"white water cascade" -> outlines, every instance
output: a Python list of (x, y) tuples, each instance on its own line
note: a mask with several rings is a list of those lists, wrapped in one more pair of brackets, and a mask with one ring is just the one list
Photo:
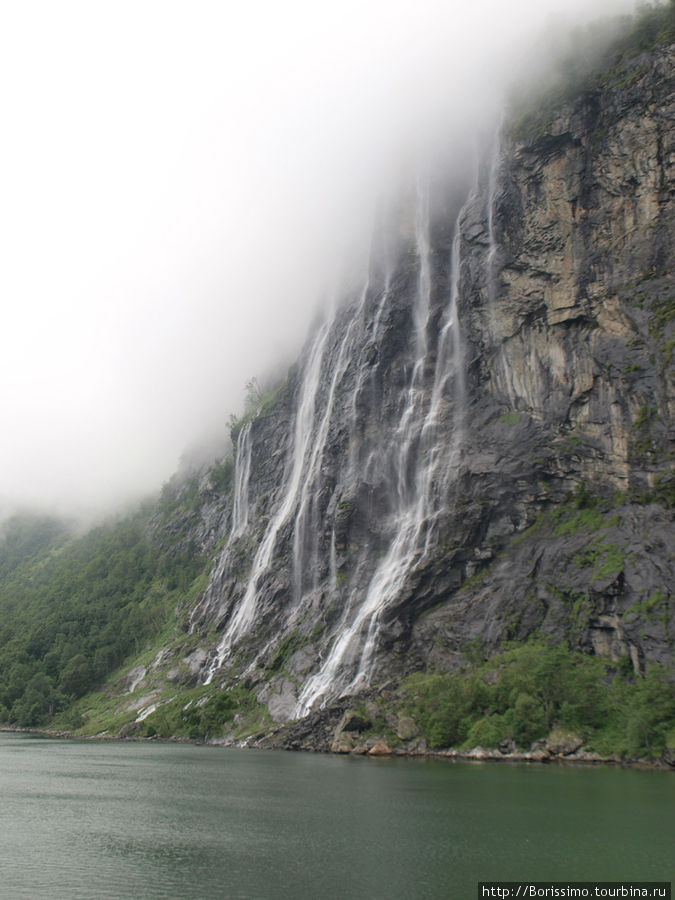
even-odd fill
[(493, 311), (496, 295), (497, 262), (498, 248), (495, 227), (495, 213), (496, 197), (499, 186), (499, 166), (502, 158), (501, 151), (501, 122), (494, 136), (488, 175), (487, 206), (486, 214), (488, 237), (488, 249), (486, 263), (487, 293), (490, 318), (493, 319)]
[(249, 505), (248, 501), (249, 495), (249, 485), (252, 451), (251, 428), (252, 422), (248, 421), (241, 430), (238, 437), (235, 467), (235, 477), (231, 537), (235, 537), (242, 533), (248, 523)]
[(250, 626), (256, 613), (259, 581), (270, 566), (280, 530), (292, 515), (296, 507), (307, 456), (310, 452), (317, 393), (319, 388), (322, 363), (335, 312), (327, 317), (320, 328), (310, 350), (304, 370), (295, 424), (293, 446), (290, 458), (291, 462), (284, 481), (282, 498), (271, 520), (255, 555), (245, 593), (232, 616), (216, 649), (215, 655), (209, 667), (204, 683), (209, 685), (215, 673), (223, 664), (233, 644)]
[[(234, 481), (232, 521), (227, 541), (221, 553), (212, 575), (216, 580), (220, 580), (231, 562), (230, 555), (230, 549), (235, 540), (240, 536), (247, 526), (249, 510), (249, 487), (252, 453), (251, 420), (244, 425), (239, 434), (234, 456)], [(194, 630), (196, 618), (200, 609), (198, 605), (190, 615), (189, 629), (190, 633)]]
[(313, 557), (311, 569), (314, 573), (314, 582), (317, 576), (319, 547), (318, 536), (319, 525), (316, 504), (316, 485), (318, 481), (330, 423), (335, 409), (335, 398), (337, 386), (341, 383), (352, 356), (369, 289), (369, 281), (367, 278), (357, 308), (345, 332), (332, 373), (324, 410), (314, 434), (311, 450), (304, 471), (294, 527), (293, 568), (295, 587), (295, 598), (298, 602), (304, 593), (303, 574), (306, 570), (305, 557), (308, 547)]
[[(465, 398), (463, 350), (457, 313), (460, 273), (461, 218), (467, 205), (476, 202), (473, 194), (456, 217), (453, 231), (435, 230), (430, 178), (416, 182), (410, 230), (382, 234), (383, 245), (371, 255), (367, 277), (350, 302), (333, 305), (307, 345), (294, 386), (295, 407), (280, 486), (263, 495), (269, 519), (251, 515), (249, 508), (253, 422), (241, 429), (237, 443), (231, 534), (212, 575), (200, 609), (203, 616), (223, 613), (223, 601), (230, 597), (230, 614), (204, 674), (207, 685), (228, 661), (238, 643), (249, 657), (247, 673), (264, 671), (284, 636), (306, 637), (307, 622), (322, 621), (328, 629), (324, 653), (301, 686), (293, 715), (297, 717), (370, 684), (380, 646), (386, 614), (406, 599), (411, 577), (435, 552), (461, 456)], [(247, 548), (255, 546), (246, 577), (237, 587), (236, 576)], [(261, 423), (261, 439), (269, 443), (269, 428)], [(437, 292), (447, 277), (446, 300)]]
[[(321, 667), (305, 684), (299, 696), (295, 716), (302, 717), (317, 705), (325, 705), (341, 688), (348, 693), (368, 683), (377, 643), (381, 613), (400, 594), (409, 573), (427, 552), (437, 500), (436, 491), (439, 481), (445, 486), (455, 469), (461, 445), (461, 413), (464, 403), (463, 363), (457, 311), (459, 276), (459, 216), (456, 224), (452, 256), (452, 287), (443, 325), (435, 348), (428, 347), (428, 331), (431, 306), (431, 272), (429, 188), (418, 183), (415, 222), (415, 239), (419, 271), (413, 319), (415, 330), (415, 358), (402, 411), (393, 441), (394, 449), (391, 460), (392, 486), (395, 493), (393, 538), (370, 580), (365, 596), (353, 590), (339, 626), (336, 639)], [(447, 444), (438, 438), (438, 413), (451, 380), (453, 389), (454, 429)], [(431, 348), (435, 351), (434, 381), (430, 401), (425, 404), (424, 373), (429, 364)], [(355, 673), (344, 689), (344, 673), (355, 669)]]

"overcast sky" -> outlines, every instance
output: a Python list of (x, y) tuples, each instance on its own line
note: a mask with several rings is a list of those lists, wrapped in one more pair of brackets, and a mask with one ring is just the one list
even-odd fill
[(560, 29), (559, 10), (598, 14), (631, 6), (630, 2), (589, 0), (469, 0), (367, 0), (259, 2), (32, 2), (3, 3), (0, 15), (0, 294), (3, 315), (0, 336), (0, 506), (17, 501), (73, 511), (110, 507), (156, 488), (171, 475), (183, 450), (203, 433), (225, 433), (228, 415), (241, 409), (243, 382), (297, 352), (327, 278), (365, 240), (371, 208), (401, 162), (442, 123), (444, 130), (472, 128), (493, 114), (506, 75), (541, 28)]

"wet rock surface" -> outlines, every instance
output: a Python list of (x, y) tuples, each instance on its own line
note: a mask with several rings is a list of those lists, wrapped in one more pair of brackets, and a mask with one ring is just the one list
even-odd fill
[[(191, 629), (205, 638), (215, 627), (219, 642), (189, 656), (189, 667), (200, 680), (243, 678), (279, 724), (305, 715), (279, 738), (285, 747), (352, 752), (365, 746), (358, 714), (341, 724), (348, 697), (416, 670), (450, 671), (466, 661), (466, 648), (478, 642), (489, 655), (505, 641), (539, 634), (611, 660), (627, 657), (638, 675), (654, 662), (670, 666), (675, 636), (672, 508), (673, 372), (672, 268), (675, 166), (673, 48), (664, 48), (639, 58), (627, 83), (584, 92), (553, 109), (545, 130), (521, 135), (507, 129), (476, 175), (452, 191), (433, 181), (404, 203), (399, 228), (383, 235), (364, 285), (325, 323), (319, 324), (275, 399), (251, 418), (247, 524), (236, 534), (227, 531), (233, 514), (210, 495), (196, 536), (206, 548), (222, 543), (207, 585), (191, 613)], [(423, 752), (414, 721), (399, 720), (390, 727), (412, 752)], [(529, 750), (537, 758), (579, 755), (569, 742)], [(475, 748), (471, 753), (511, 757), (514, 750)]]

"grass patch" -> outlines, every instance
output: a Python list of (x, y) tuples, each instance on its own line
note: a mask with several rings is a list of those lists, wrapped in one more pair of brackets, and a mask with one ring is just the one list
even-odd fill
[(555, 536), (574, 535), (583, 530), (594, 532), (606, 526), (604, 514), (597, 509), (591, 508), (586, 508), (578, 511), (562, 521), (555, 527), (554, 532)]
[(504, 424), (511, 426), (517, 425), (520, 421), (522, 417), (522, 413), (518, 412), (514, 412), (512, 413), (504, 414), (499, 417), (498, 420), (499, 423)]
[(257, 701), (252, 693), (240, 686), (220, 689), (213, 685), (202, 685), (182, 693), (160, 706), (141, 723), (145, 736), (176, 737), (184, 737), (195, 740), (205, 740), (211, 737), (220, 737), (230, 730), (235, 716), (238, 712), (249, 712), (258, 706)]
[(581, 568), (592, 567), (593, 571), (592, 582), (622, 571), (625, 563), (625, 551), (612, 543), (601, 543), (596, 539), (581, 552), (573, 557), (573, 561)]

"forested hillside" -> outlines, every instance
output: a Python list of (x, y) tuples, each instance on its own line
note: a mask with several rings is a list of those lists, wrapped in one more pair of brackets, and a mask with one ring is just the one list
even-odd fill
[(163, 546), (157, 530), (171, 511), (170, 503), (148, 504), (130, 516), (96, 527), (82, 535), (58, 520), (24, 515), (5, 521), (0, 536), (0, 719), (26, 726), (43, 724), (81, 697), (156, 637), (174, 618), (176, 607), (188, 602), (190, 585), (206, 564), (192, 547)]

